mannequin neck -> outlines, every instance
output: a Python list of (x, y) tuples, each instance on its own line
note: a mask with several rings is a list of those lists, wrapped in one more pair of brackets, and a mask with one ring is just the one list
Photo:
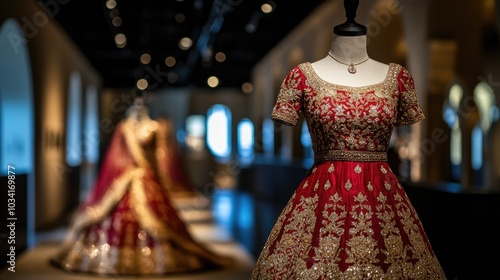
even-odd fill
[(147, 108), (142, 106), (132, 106), (130, 109), (128, 117), (138, 122), (141, 122), (151, 120), (149, 113)]
[(348, 64), (352, 63), (356, 64), (360, 62), (365, 61), (369, 58), (366, 47), (367, 43), (367, 39), (366, 35), (356, 36), (340, 36), (334, 34), (334, 37), (332, 41), (331, 47), (329, 51), (330, 55), (334, 57), (337, 60), (342, 63)]

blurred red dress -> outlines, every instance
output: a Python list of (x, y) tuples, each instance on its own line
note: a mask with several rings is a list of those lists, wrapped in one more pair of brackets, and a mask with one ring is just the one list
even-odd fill
[(303, 63), (289, 72), (282, 85), (271, 118), (295, 126), (302, 110), (311, 135), (315, 157), (315, 163), (298, 187), (275, 224), (252, 273), (253, 279), (445, 279), (444, 273), (433, 251), (416, 212), (399, 182), (387, 163), (387, 153), (389, 142), (394, 126), (413, 124), (425, 118), (419, 106), (412, 78), (406, 69), (396, 64), (391, 64), (385, 80), (380, 83), (363, 87), (349, 87), (329, 83), (318, 77), (310, 63)]
[(98, 179), (87, 202), (81, 206), (70, 226), (68, 236), (62, 250), (51, 262), (65, 270), (102, 274), (133, 275), (164, 274), (194, 271), (209, 268), (221, 267), (231, 263), (230, 259), (215, 254), (194, 240), (188, 232), (184, 223), (178, 216), (169, 198), (169, 193), (158, 178), (157, 156), (160, 152), (158, 139), (164, 134), (156, 121), (150, 120), (139, 122), (131, 117), (120, 122), (117, 126), (101, 168)]

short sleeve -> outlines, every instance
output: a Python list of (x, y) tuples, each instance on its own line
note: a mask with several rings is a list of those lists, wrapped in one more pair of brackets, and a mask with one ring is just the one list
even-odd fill
[(403, 67), (398, 75), (398, 86), (399, 94), (396, 125), (399, 126), (410, 125), (419, 122), (425, 118), (424, 114), (419, 104), (417, 93), (414, 86), (414, 81), (412, 77), (408, 71)]
[(277, 100), (272, 113), (272, 119), (281, 121), (289, 125), (296, 125), (299, 118), (299, 114), (301, 110), (302, 104), (303, 82), (304, 77), (298, 66), (292, 69), (287, 75), (283, 81), (280, 88), (278, 95)]

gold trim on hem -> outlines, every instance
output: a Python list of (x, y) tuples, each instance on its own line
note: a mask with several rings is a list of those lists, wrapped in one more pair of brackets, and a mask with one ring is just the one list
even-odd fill
[(387, 161), (387, 152), (356, 151), (342, 150), (329, 150), (327, 151), (322, 151), (316, 152), (314, 156), (315, 162), (319, 162), (331, 160), (350, 161), (372, 162), (373, 161)]

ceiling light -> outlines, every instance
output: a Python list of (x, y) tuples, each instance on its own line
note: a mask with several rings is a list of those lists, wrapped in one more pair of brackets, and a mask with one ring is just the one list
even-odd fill
[(114, 0), (110, 0), (106, 1), (106, 7), (111, 10), (115, 8), (117, 4), (118, 3)]
[(213, 76), (212, 76), (207, 79), (207, 83), (210, 87), (214, 88), (218, 86), (219, 82), (219, 79), (217, 77)]
[(122, 33), (118, 33), (117, 35), (116, 33), (114, 40), (115, 38), (115, 44), (118, 46), (116, 47), (122, 48), (126, 46), (127, 41), (126, 36)]
[(112, 20), (112, 22), (113, 26), (118, 27), (122, 25), (122, 20), (121, 18), (117, 16), (118, 17), (114, 17)]
[(253, 90), (253, 85), (250, 83), (248, 82), (244, 82), (246, 83), (243, 83), (241, 88), (243, 92), (247, 94), (252, 92)]
[(179, 42), (179, 46), (182, 50), (186, 50), (188, 49), (192, 46), (192, 42), (193, 43), (191, 39), (187, 37), (182, 38)]
[(178, 74), (175, 72), (169, 72), (167, 75), (167, 79), (169, 83), (173, 83), (172, 84), (177, 82), (178, 80)]
[(220, 62), (224, 62), (226, 60), (226, 56), (225, 53), (221, 52), (218, 52), (215, 56), (216, 61)]
[(183, 23), (185, 21), (186, 17), (183, 13), (178, 13), (175, 15), (175, 19), (177, 23)]
[(175, 66), (176, 62), (176, 59), (174, 57), (170, 56), (165, 59), (165, 63), (168, 67), (172, 67)]
[(143, 90), (144, 90), (148, 87), (148, 83), (147, 80), (143, 79), (139, 79), (141, 80), (138, 80), (136, 85), (138, 89)]
[(271, 13), (273, 10), (273, 6), (271, 4), (267, 3), (263, 4), (262, 4), (261, 8), (262, 12), (267, 13)]
[(111, 10), (109, 14), (111, 18), (113, 18), (117, 16), (119, 16), (119, 12), (118, 9), (114, 9), (112, 10)]
[(150, 63), (151, 61), (151, 56), (147, 53), (145, 53), (141, 55), (140, 60), (142, 64), (146, 64), (145, 65)]

